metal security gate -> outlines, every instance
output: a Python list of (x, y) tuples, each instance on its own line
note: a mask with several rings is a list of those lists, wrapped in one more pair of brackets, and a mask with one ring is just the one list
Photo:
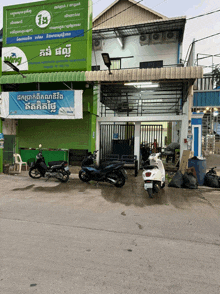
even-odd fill
[(112, 154), (118, 154), (120, 159), (122, 155), (134, 155), (134, 138), (135, 126), (136, 125), (127, 123), (125, 124), (101, 124), (100, 127), (100, 159), (101, 161), (105, 160), (106, 156)]
[(13, 164), (13, 155), (15, 152), (15, 136), (13, 135), (4, 135), (4, 141), (3, 158), (3, 162), (9, 164)]
[(156, 139), (157, 150), (156, 151), (160, 153), (163, 147), (163, 125), (141, 125), (141, 145), (147, 145), (153, 152), (154, 148), (154, 143)]

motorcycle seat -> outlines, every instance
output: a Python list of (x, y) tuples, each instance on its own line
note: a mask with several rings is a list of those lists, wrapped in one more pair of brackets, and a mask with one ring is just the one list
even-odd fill
[(149, 169), (150, 170), (156, 168), (158, 169), (158, 166), (152, 165), (147, 165), (143, 167), (145, 168), (143, 169)]
[(100, 170), (101, 169), (103, 169), (107, 167), (107, 166), (114, 165), (116, 166), (121, 165), (122, 166), (123, 165), (121, 161), (107, 161), (102, 163), (96, 168)]
[(66, 165), (67, 161), (51, 161), (52, 162), (48, 162), (48, 164), (50, 167), (56, 165), (62, 165), (63, 162), (64, 162)]

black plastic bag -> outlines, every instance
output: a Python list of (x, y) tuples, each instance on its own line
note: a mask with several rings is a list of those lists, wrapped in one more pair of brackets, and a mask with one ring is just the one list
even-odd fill
[(193, 174), (191, 173), (189, 173), (185, 172), (183, 176), (184, 188), (192, 189), (196, 189), (198, 188), (198, 184), (197, 180)]
[(168, 187), (182, 188), (183, 184), (183, 173), (182, 175), (181, 171), (177, 171), (177, 172), (173, 177), (171, 181), (168, 185)]
[(207, 186), (215, 188), (220, 188), (220, 177), (216, 176), (218, 175), (207, 173), (205, 176), (204, 181), (204, 185)]

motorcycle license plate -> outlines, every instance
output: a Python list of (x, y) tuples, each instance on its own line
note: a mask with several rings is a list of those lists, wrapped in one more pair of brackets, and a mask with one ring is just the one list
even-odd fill
[(64, 168), (65, 171), (69, 171), (69, 167), (68, 166)]
[(149, 188), (153, 188), (153, 183), (151, 182), (149, 183), (144, 183), (144, 189), (147, 190)]

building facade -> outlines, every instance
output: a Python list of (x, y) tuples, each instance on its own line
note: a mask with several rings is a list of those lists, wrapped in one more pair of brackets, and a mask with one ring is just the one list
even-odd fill
[[(40, 144), (52, 152), (60, 151), (60, 157), (67, 153), (70, 161), (79, 150), (86, 151), (100, 150), (98, 160), (118, 150), (125, 154), (134, 154), (140, 160), (140, 145), (144, 143), (151, 144), (156, 137), (162, 148), (164, 139), (159, 134), (164, 123), (171, 122), (178, 123), (175, 131), (179, 133), (181, 152), (188, 148), (187, 141), (189, 122), (189, 110), (193, 95), (193, 82), (204, 75), (201, 67), (182, 67), (182, 47), (186, 18), (182, 17), (178, 18), (168, 18), (132, 0), (117, 0), (93, 20), (93, 30), (92, 26), (91, 1), (76, 1), (69, 7), (69, 2), (54, 0), (30, 4), (12, 6), (4, 8), (4, 18), (2, 60), (2, 75), (0, 79), (2, 95), (1, 133), (3, 134), (6, 142), (7, 136), (13, 136), (15, 148), (11, 152), (19, 152), (26, 161)], [(108, 53), (111, 61), (110, 75), (103, 61), (102, 53)], [(24, 14), (29, 16), (26, 20), (30, 25), (29, 31), (24, 30), (27, 25), (22, 18)], [(20, 71), (15, 73), (8, 63), (13, 64)], [(146, 133), (151, 134), (147, 138)]]

